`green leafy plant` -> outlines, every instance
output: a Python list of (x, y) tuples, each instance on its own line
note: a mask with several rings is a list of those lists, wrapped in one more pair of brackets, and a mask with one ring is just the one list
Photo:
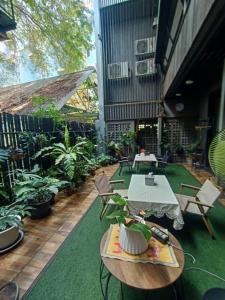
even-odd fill
[(120, 157), (122, 154), (123, 150), (123, 146), (120, 144), (122, 143), (118, 143), (114, 141), (112, 141), (107, 144), (108, 151), (109, 149), (109, 154), (114, 157)]
[(65, 119), (56, 105), (53, 99), (47, 97), (41, 96), (33, 96), (32, 99), (32, 103), (33, 105), (36, 109), (36, 111), (32, 113), (33, 115), (34, 116), (38, 118), (51, 118), (53, 121), (55, 125), (55, 127), (58, 125), (62, 125), (65, 123)]
[(176, 153), (176, 154), (180, 155), (184, 154), (184, 149), (182, 145), (178, 143), (174, 146), (174, 149)]
[(200, 141), (197, 141), (193, 143), (188, 146), (186, 150), (189, 155), (193, 154), (194, 153), (195, 153), (198, 148), (200, 144)]
[(8, 158), (9, 157), (9, 153), (8, 150), (2, 149), (0, 149), (0, 164), (5, 162)]
[(87, 175), (85, 168), (85, 164), (89, 163), (88, 151), (87, 148), (88, 144), (87, 140), (83, 140), (79, 142), (74, 145), (70, 145), (69, 132), (67, 126), (65, 129), (64, 141), (64, 145), (63, 143), (57, 143), (52, 146), (41, 149), (35, 156), (35, 158), (39, 157), (52, 156), (55, 160), (55, 164), (58, 168), (59, 174), (63, 178), (70, 181), (73, 186), (77, 186), (82, 177)]
[(129, 156), (134, 153), (135, 149), (136, 141), (136, 133), (132, 131), (130, 131), (128, 132), (123, 134), (121, 138), (121, 142), (124, 147), (125, 151), (126, 153), (127, 151), (127, 156)]
[(116, 159), (109, 155), (101, 154), (97, 157), (97, 160), (99, 164), (99, 165), (104, 166), (110, 165), (115, 163), (116, 161)]
[[(141, 232), (144, 236), (147, 241), (151, 238), (151, 230), (147, 225), (142, 223), (138, 221), (137, 220), (134, 215), (130, 213), (127, 200), (126, 200), (119, 195), (114, 195), (110, 198), (117, 204), (117, 209), (115, 210), (110, 214), (105, 217), (108, 219), (116, 219), (117, 223), (122, 224), (123, 224), (128, 227), (132, 230), (137, 232)], [(152, 211), (144, 211), (142, 212), (145, 217), (152, 215)], [(128, 219), (129, 221), (126, 220)]]
[(17, 170), (17, 179), (13, 188), (14, 194), (17, 202), (29, 203), (30, 204), (42, 203), (50, 200), (51, 196), (57, 194), (59, 190), (66, 187), (69, 183), (66, 181), (61, 181), (55, 178), (47, 177), (42, 177), (36, 174), (27, 171), (21, 170)]
[(22, 226), (22, 221), (21, 219), (26, 216), (30, 215), (30, 207), (24, 204), (22, 205), (15, 205), (14, 203), (12, 207), (12, 205), (0, 207), (0, 232), (5, 230), (13, 226), (17, 226), (21, 228)]

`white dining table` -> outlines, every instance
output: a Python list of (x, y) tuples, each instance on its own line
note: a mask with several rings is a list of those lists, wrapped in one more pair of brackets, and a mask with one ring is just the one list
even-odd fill
[(179, 230), (183, 228), (184, 223), (179, 203), (165, 175), (155, 175), (155, 185), (151, 186), (145, 184), (145, 175), (138, 175), (134, 174), (136, 175), (132, 175), (128, 191), (128, 207), (134, 214), (141, 210), (152, 210), (152, 214), (157, 217), (160, 218), (165, 215), (169, 218), (174, 220), (173, 225), (174, 229)]
[(140, 164), (138, 163), (143, 162), (147, 162), (151, 163), (152, 162), (156, 163), (156, 167), (158, 162), (158, 161), (155, 155), (156, 154), (143, 155), (145, 154), (136, 154), (134, 160), (133, 165), (132, 167), (134, 168), (136, 163)]

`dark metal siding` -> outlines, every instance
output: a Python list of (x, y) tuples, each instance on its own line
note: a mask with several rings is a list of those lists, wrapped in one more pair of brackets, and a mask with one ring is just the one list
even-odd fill
[(139, 103), (137, 102), (133, 103), (119, 104), (109, 105), (105, 105), (105, 120), (108, 121), (118, 121), (127, 120), (144, 119), (157, 118), (160, 112), (161, 105), (161, 101), (152, 101), (150, 102), (143, 102)]
[[(136, 119), (156, 117), (158, 112), (157, 105), (149, 102), (161, 99), (161, 78), (160, 73), (149, 76), (137, 77), (135, 73), (135, 65), (136, 61), (145, 59), (150, 57), (141, 57), (135, 55), (135, 40), (151, 37), (156, 35), (156, 29), (152, 25), (156, 10), (154, 5), (154, 1), (148, 0), (131, 0), (133, 1), (124, 2), (118, 5), (109, 7), (102, 8), (100, 12), (101, 17), (103, 65), (105, 114), (105, 119), (109, 121), (111, 120)], [(109, 63), (128, 61), (130, 72), (130, 79), (109, 80), (107, 75), (108, 65)], [(135, 102), (143, 102), (139, 104)], [(127, 103), (122, 105), (122, 103)]]

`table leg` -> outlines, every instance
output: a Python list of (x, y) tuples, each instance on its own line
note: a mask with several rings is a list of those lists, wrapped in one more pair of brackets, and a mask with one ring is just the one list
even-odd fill
[(173, 285), (172, 283), (172, 286), (174, 293), (175, 298), (173, 299), (178, 300), (182, 300), (186, 299), (184, 298), (183, 287), (183, 283), (181, 275)]
[[(104, 300), (108, 300), (108, 290), (109, 282), (111, 277), (111, 273), (109, 272), (105, 273), (107, 274), (103, 274), (104, 272), (104, 265), (102, 261), (101, 260), (100, 267), (100, 282), (101, 292)], [(106, 280), (105, 287), (104, 289), (103, 287), (103, 281)]]
[(120, 282), (121, 294), (121, 300), (124, 300), (123, 285), (122, 282)]

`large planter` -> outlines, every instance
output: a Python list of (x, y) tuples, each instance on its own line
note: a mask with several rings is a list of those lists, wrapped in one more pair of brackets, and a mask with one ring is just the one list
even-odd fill
[[(137, 255), (143, 253), (147, 250), (148, 246), (148, 243), (143, 234), (144, 233), (138, 232), (136, 232), (132, 230), (128, 227), (123, 224), (121, 224), (120, 227), (120, 232), (119, 239), (120, 247), (126, 252), (130, 254)], [(137, 220), (140, 221), (144, 222), (141, 217), (136, 217)]]
[(2, 250), (9, 247), (10, 246), (14, 244), (19, 237), (19, 227), (17, 226), (13, 226), (5, 230), (0, 232), (0, 250)]
[(28, 203), (31, 207), (32, 205), (32, 210), (30, 211), (31, 215), (30, 217), (33, 219), (40, 219), (48, 216), (51, 212), (51, 206), (50, 201), (51, 203), (51, 197), (49, 197), (49, 199), (44, 202), (38, 203), (34, 203), (30, 201), (28, 201)]

